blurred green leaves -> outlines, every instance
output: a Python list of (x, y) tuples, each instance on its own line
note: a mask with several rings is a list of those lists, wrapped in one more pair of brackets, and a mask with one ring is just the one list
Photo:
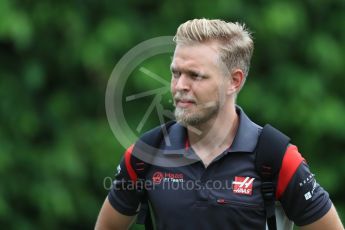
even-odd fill
[[(104, 106), (105, 89), (113, 67), (127, 51), (142, 41), (155, 37), (174, 34), (179, 24), (190, 18), (218, 18), (245, 23), (253, 31), (255, 50), (250, 73), (246, 84), (238, 99), (239, 103), (256, 123), (262, 124), (271, 123), (289, 135), (305, 157), (320, 183), (328, 190), (342, 217), (345, 217), (345, 206), (342, 196), (345, 165), (344, 145), (345, 133), (345, 93), (344, 89), (345, 56), (345, 2), (341, 0), (323, 1), (244, 1), (234, 0), (174, 2), (170, 1), (84, 1), (20, 1), (0, 0), (0, 165), (1, 184), (0, 189), (0, 225), (10, 229), (92, 229), (107, 191), (103, 186), (104, 177), (112, 177), (124, 149), (116, 140), (108, 124)], [(139, 70), (142, 66), (169, 81), (170, 53), (145, 60), (131, 75), (125, 88), (124, 97), (162, 86)], [(135, 131), (151, 98), (123, 103), (131, 129)], [(158, 124), (157, 114), (152, 113), (143, 127), (143, 132)], [(172, 109), (168, 93), (161, 98), (164, 109)]]
[(306, 16), (300, 4), (295, 2), (286, 2), (276, 1), (264, 8), (262, 17), (262, 21), (271, 36), (278, 35), (282, 37), (286, 37), (291, 38), (295, 37), (301, 30), (305, 29), (305, 23), (306, 25), (305, 18)]
[(24, 11), (18, 9), (12, 1), (6, 0), (2, 0), (0, 3), (0, 36), (13, 41), (15, 45), (18, 49), (22, 49), (28, 46), (32, 40), (33, 30), (31, 22), (29, 19), (29, 15)]

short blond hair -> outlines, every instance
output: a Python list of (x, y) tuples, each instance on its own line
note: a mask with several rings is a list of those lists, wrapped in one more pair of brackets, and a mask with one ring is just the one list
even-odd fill
[(196, 19), (190, 20), (180, 25), (177, 30), (174, 40), (177, 45), (182, 44), (192, 44), (198, 42), (200, 43), (210, 41), (217, 41), (219, 45), (221, 61), (225, 64), (228, 70), (231, 71), (235, 68), (238, 68), (242, 70), (245, 76), (247, 76), (249, 71), (250, 63), (254, 47), (252, 38), (250, 33), (246, 28), (244, 24), (228, 22), (222, 20), (216, 19), (211, 20), (202, 18), (204, 19)]

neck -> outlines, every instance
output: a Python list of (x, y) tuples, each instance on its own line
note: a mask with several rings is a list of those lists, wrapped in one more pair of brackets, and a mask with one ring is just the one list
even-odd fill
[(188, 127), (188, 133), (189, 141), (191, 145), (195, 149), (201, 149), (206, 150), (211, 153), (216, 151), (223, 150), (231, 146), (236, 133), (239, 121), (234, 105), (223, 109), (216, 117), (203, 124), (193, 127)]

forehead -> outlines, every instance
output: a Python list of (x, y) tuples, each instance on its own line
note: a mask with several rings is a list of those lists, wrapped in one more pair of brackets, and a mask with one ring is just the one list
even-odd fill
[(178, 44), (175, 49), (173, 58), (172, 63), (172, 68), (185, 68), (189, 67), (202, 68), (219, 68), (219, 50), (218, 45), (214, 42), (204, 42), (206, 43), (183, 44)]

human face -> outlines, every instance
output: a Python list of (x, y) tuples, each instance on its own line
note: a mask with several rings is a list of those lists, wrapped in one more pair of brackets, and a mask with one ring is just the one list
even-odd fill
[(225, 77), (220, 65), (219, 56), (219, 52), (215, 43), (200, 43), (202, 44), (184, 45), (177, 45), (174, 54), (171, 66), (172, 77), (171, 82), (171, 91), (174, 99), (175, 109), (175, 116), (177, 121), (185, 125), (196, 126), (209, 121), (217, 115), (221, 109), (225, 97), (228, 78)]

